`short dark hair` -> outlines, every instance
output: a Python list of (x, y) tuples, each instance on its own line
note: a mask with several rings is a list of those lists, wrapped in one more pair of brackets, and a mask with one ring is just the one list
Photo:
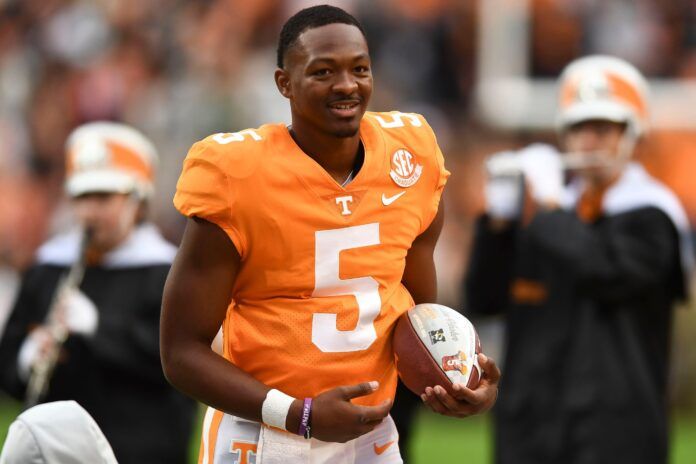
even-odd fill
[(318, 5), (301, 10), (286, 21), (281, 30), (277, 51), (277, 64), (279, 68), (284, 68), (284, 56), (304, 31), (326, 25), (337, 23), (352, 25), (358, 28), (365, 37), (365, 32), (362, 26), (357, 19), (342, 9), (331, 5)]

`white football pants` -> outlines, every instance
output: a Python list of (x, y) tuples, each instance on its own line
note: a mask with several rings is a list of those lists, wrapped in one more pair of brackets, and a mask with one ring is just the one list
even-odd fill
[(205, 415), (199, 459), (199, 464), (390, 464), (403, 464), (398, 447), (398, 433), (390, 415), (371, 432), (346, 443), (334, 443), (324, 442), (313, 438), (308, 440), (296, 435), (261, 426), (261, 424), (243, 419), (208, 408)]

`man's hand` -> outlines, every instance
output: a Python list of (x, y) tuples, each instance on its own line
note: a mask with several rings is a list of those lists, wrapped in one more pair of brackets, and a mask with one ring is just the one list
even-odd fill
[(78, 334), (90, 337), (96, 333), (99, 319), (99, 314), (96, 305), (82, 292), (78, 289), (70, 288), (66, 288), (61, 292), (57, 309), (53, 316), (57, 322), (62, 324), (68, 329), (70, 333)]
[(486, 212), (492, 220), (508, 222), (516, 219), (520, 216), (523, 203), (523, 195), (524, 191), (523, 184), (524, 180), (522, 174), (522, 157), (511, 151), (503, 151), (491, 155), (485, 162), (487, 177), (485, 186)]
[(436, 412), (447, 416), (458, 417), (465, 417), (486, 412), (494, 405), (497, 398), (498, 385), (501, 373), (494, 361), (483, 354), (479, 354), (479, 364), (484, 374), (478, 386), (472, 390), (461, 384), (454, 384), (455, 396), (450, 396), (442, 386), (427, 387), (421, 398), (426, 405)]
[(563, 195), (564, 185), (564, 173), (563, 162), (560, 154), (553, 146), (537, 143), (528, 146), (519, 151), (518, 155), (521, 159), (522, 171), (532, 198), (538, 205), (558, 205), (561, 201)]
[(376, 406), (366, 406), (356, 405), (350, 402), (351, 399), (369, 395), (376, 391), (379, 386), (378, 382), (368, 382), (355, 385), (338, 387), (323, 393), (315, 398), (312, 405), (311, 422), (312, 436), (322, 441), (343, 443), (356, 438), (373, 430), (388, 414), (392, 405), (392, 400), (387, 400)]

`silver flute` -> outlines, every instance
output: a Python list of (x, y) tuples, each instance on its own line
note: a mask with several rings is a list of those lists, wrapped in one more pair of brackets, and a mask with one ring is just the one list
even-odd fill
[(72, 264), (67, 274), (61, 277), (52, 298), (46, 319), (46, 323), (50, 339), (50, 343), (46, 351), (39, 356), (32, 366), (31, 373), (27, 388), (25, 400), (25, 408), (29, 408), (39, 403), (46, 395), (63, 346), (68, 337), (69, 332), (65, 324), (58, 315), (64, 295), (70, 291), (78, 289), (83, 279), (86, 263), (87, 250), (93, 233), (90, 229), (85, 229), (82, 236), (77, 260)]

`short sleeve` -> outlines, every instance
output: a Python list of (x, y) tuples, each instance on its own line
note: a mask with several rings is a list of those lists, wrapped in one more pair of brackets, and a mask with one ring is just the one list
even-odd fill
[(446, 169), (445, 164), (444, 156), (438, 144), (436, 142), (435, 147), (435, 156), (437, 164), (438, 172), (437, 184), (435, 190), (439, 199), (447, 181), (451, 173)]
[(434, 150), (434, 167), (436, 170), (435, 181), (430, 201), (426, 204), (425, 219), (423, 225), (423, 229), (419, 232), (423, 233), (430, 225), (434, 219), (438, 211), (443, 191), (449, 177), (451, 173), (446, 168), (443, 154), (433, 132)]
[[(245, 251), (245, 242), (242, 235), (234, 224), (232, 215), (235, 204), (228, 175), (224, 171), (215, 161), (215, 153), (208, 153), (213, 150), (208, 149), (205, 142), (198, 142), (192, 147), (184, 161), (182, 172), (177, 183), (176, 191), (173, 202), (177, 210), (187, 217), (197, 217), (216, 224), (227, 233), (242, 258)], [(205, 154), (212, 155), (207, 160)]]

